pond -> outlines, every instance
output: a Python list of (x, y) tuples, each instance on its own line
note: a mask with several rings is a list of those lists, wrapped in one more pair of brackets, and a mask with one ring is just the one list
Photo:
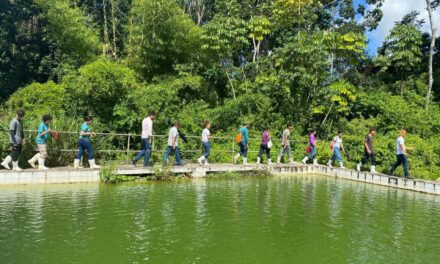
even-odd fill
[(218, 177), (170, 182), (154, 182), (111, 185), (97, 184), (48, 185), (0, 187), (0, 263), (223, 263), (439, 263), (440, 249), (440, 197), (327, 177), (308, 175), (310, 176)]

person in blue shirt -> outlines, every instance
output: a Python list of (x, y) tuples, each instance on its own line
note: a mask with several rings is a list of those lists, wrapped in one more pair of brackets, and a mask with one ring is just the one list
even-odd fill
[(38, 153), (31, 158), (28, 162), (31, 166), (31, 167), (36, 168), (35, 164), (38, 159), (38, 169), (42, 170), (46, 170), (48, 169), (45, 165), (45, 160), (48, 156), (47, 151), (47, 142), (49, 138), (51, 132), (50, 123), (52, 119), (52, 117), (48, 114), (43, 116), (42, 121), (39, 125), (38, 128), (36, 141), (38, 152)]
[(246, 165), (247, 163), (247, 157), (249, 141), (249, 132), (248, 130), (250, 125), (247, 121), (240, 129), (239, 133), (241, 134), (241, 141), (237, 144), (239, 144), (240, 151), (234, 158), (234, 162), (235, 164), (240, 157), (241, 156), (243, 156), (243, 165)]
[(80, 168), (79, 164), (84, 151), (88, 151), (88, 159), (90, 166), (91, 169), (97, 169), (101, 168), (95, 163), (93, 148), (90, 139), (91, 137), (95, 136), (95, 133), (91, 131), (90, 127), (89, 127), (93, 122), (93, 117), (91, 116), (87, 116), (84, 122), (81, 127), (80, 135), (78, 143), (79, 145), (79, 151), (74, 161), (74, 167), (75, 169)]

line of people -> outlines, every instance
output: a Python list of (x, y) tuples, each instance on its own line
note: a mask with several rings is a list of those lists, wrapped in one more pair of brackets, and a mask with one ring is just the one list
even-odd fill
[[(4, 168), (19, 171), (23, 170), (18, 165), (18, 159), (25, 141), (23, 131), (23, 119), (25, 114), (24, 110), (18, 110), (14, 119), (9, 124), (9, 136), (11, 147), (11, 153), (5, 158), (1, 164)], [(91, 139), (95, 134), (90, 127), (93, 123), (93, 116), (86, 116), (81, 126), (78, 142), (79, 149), (74, 160), (74, 169), (80, 168), (80, 161), (84, 153), (87, 152), (90, 168), (95, 169), (100, 168), (95, 161)], [(45, 166), (45, 160), (48, 156), (47, 147), (47, 142), (52, 131), (50, 125), (53, 118), (49, 115), (44, 115), (38, 127), (36, 142), (38, 152), (28, 162), (32, 168), (37, 168), (38, 161), (38, 169), (45, 170), (49, 169)], [(142, 121), (142, 132), (141, 136), (142, 148), (132, 161), (134, 167), (140, 159), (144, 158), (143, 166), (148, 168), (152, 150), (153, 132), (153, 122), (156, 117), (156, 113), (152, 112)], [(169, 156), (174, 153), (176, 165), (182, 165), (182, 161), (179, 148), (179, 137), (183, 138), (183, 134), (179, 131), (180, 123), (176, 120), (169, 129), (167, 146), (163, 160), (167, 164)], [(376, 173), (376, 157), (373, 140), (377, 133), (376, 129), (371, 128), (364, 141), (364, 155), (361, 161), (356, 166), (359, 172), (364, 164), (371, 162), (370, 173)], [(396, 156), (397, 160), (390, 170), (391, 176), (399, 165), (403, 166), (405, 177), (409, 177), (407, 153), (410, 148), (405, 146), (406, 131), (402, 129), (396, 143)], [(235, 140), (239, 147), (239, 152), (234, 158), (234, 164), (242, 157), (244, 166), (248, 163), (249, 131), (250, 123), (244, 123), (236, 136)], [(272, 165), (271, 150), (274, 146), (269, 128), (265, 127), (262, 131), (259, 151), (256, 163), (260, 164), (263, 159), (263, 154), (266, 154), (267, 164)], [(338, 135), (334, 137), (330, 145), (332, 155), (327, 164), (331, 168), (334, 161), (338, 162), (340, 167), (344, 168), (341, 151), (345, 153), (342, 131), (338, 131)], [(281, 149), (277, 157), (276, 163), (280, 165), (282, 157), (286, 154), (290, 163), (294, 163), (291, 153), (291, 142), (290, 137), (293, 125), (289, 122), (281, 135)], [(201, 165), (207, 165), (211, 149), (210, 145), (211, 137), (210, 129), (212, 124), (208, 121), (204, 121), (203, 126), (201, 141), (205, 153), (196, 160)], [(316, 130), (311, 129), (308, 139), (307, 154), (302, 160), (303, 165), (310, 161), (314, 164), (318, 164), (316, 157), (318, 149), (316, 135)]]

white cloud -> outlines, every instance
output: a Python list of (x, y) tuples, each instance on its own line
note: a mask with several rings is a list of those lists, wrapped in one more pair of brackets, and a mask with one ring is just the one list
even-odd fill
[[(426, 0), (386, 0), (382, 7), (383, 17), (377, 29), (369, 33), (368, 36), (371, 42), (374, 42), (375, 46), (380, 46), (385, 38), (389, 33), (396, 21), (400, 21), (404, 16), (412, 11), (419, 11), (420, 13), (419, 19), (424, 19), (425, 23), (422, 28), (423, 31), (430, 32), (429, 24), (429, 20), (428, 13), (426, 9)], [(440, 7), (434, 11), (433, 20), (437, 28), (437, 36), (440, 36)]]

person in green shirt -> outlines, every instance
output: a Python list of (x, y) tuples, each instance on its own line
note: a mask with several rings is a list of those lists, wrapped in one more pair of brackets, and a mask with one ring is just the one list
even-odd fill
[(45, 160), (48, 156), (47, 151), (47, 142), (49, 138), (49, 136), (51, 132), (50, 123), (52, 119), (52, 117), (48, 114), (43, 116), (42, 121), (39, 125), (37, 135), (36, 142), (38, 150), (38, 153), (31, 158), (28, 162), (31, 166), (31, 167), (36, 168), (36, 162), (38, 159), (38, 169), (43, 170), (45, 170), (49, 169), (45, 166)]
[(95, 136), (95, 133), (91, 131), (90, 126), (93, 122), (93, 117), (91, 116), (87, 116), (84, 121), (84, 122), (81, 127), (80, 135), (78, 143), (79, 147), (79, 151), (74, 162), (74, 168), (79, 168), (80, 161), (82, 156), (83, 156), (84, 151), (88, 151), (88, 159), (90, 166), (91, 169), (97, 169), (101, 168), (95, 163), (93, 148), (90, 139), (91, 137)]
[(240, 151), (234, 158), (234, 162), (235, 164), (240, 157), (241, 156), (243, 156), (243, 165), (246, 165), (247, 163), (247, 157), (249, 141), (249, 129), (248, 131), (250, 124), (247, 122), (245, 122), (243, 126), (240, 128), (239, 132), (241, 135), (241, 141), (237, 144), (239, 144)]

